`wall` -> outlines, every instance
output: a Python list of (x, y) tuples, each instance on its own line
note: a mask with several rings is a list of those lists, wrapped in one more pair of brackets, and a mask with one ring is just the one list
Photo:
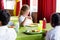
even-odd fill
[(56, 12), (60, 12), (60, 0), (56, 0)]
[(37, 12), (38, 5), (38, 1), (36, 0), (30, 0), (30, 12)]
[[(4, 0), (4, 8), (7, 9), (13, 10), (15, 5), (15, 0), (9, 1)], [(20, 1), (20, 5), (22, 8), (22, 0)]]

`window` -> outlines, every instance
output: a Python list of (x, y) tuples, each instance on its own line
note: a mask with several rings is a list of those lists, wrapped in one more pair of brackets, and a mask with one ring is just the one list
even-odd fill
[[(5, 9), (9, 9), (13, 10), (14, 8), (14, 6), (15, 0), (4, 0), (4, 7)], [(22, 6), (22, 0), (20, 2), (20, 6)]]
[(14, 9), (14, 0), (4, 0), (4, 8), (7, 9)]
[(38, 0), (30, 0), (30, 8), (31, 12), (37, 12), (38, 10)]

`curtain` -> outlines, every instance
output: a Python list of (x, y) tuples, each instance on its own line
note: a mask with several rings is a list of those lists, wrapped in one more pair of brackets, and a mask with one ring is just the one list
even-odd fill
[(22, 0), (22, 5), (25, 4), (29, 5), (30, 7), (30, 0)]
[(56, 12), (56, 0), (38, 0), (38, 15), (37, 13), (38, 17), (37, 20), (38, 18), (38, 23), (39, 21), (40, 20), (41, 20), (45, 17), (48, 23), (49, 21), (50, 23), (50, 18), (52, 14)]
[(4, 9), (4, 4), (3, 0), (0, 0), (0, 9)]

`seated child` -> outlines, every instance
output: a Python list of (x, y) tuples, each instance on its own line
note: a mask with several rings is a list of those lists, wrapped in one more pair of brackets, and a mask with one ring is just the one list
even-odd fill
[(23, 5), (20, 12), (19, 17), (19, 24), (24, 26), (29, 25), (33, 23), (32, 21), (32, 17), (31, 16), (27, 16), (29, 15), (29, 10), (30, 12), (29, 8), (30, 9), (28, 5)]
[(12, 28), (8, 28), (7, 25), (10, 20), (10, 16), (7, 10), (0, 10), (0, 40), (15, 40), (17, 35), (16, 34), (15, 30)]
[(53, 28), (53, 29), (48, 32), (46, 36), (46, 40), (60, 40), (60, 13), (56, 13), (52, 15), (51, 18), (51, 24)]

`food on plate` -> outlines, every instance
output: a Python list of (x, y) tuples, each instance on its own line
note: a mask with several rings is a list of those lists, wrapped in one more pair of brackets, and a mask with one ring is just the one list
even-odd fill
[(32, 32), (35, 32), (35, 30), (32, 30)]
[(40, 30), (32, 30), (32, 32), (40, 32)]
[(40, 32), (40, 30), (37, 30), (37, 32)]
[(30, 24), (29, 26), (38, 26), (38, 23), (32, 23), (34, 24)]
[(14, 28), (16, 26), (9, 26), (9, 28)]
[(28, 29), (27, 32), (30, 32)]

